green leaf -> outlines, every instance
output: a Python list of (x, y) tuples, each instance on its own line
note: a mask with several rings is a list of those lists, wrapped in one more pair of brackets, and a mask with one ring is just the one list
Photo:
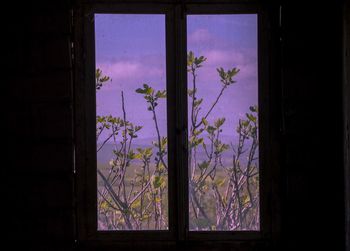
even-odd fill
[(236, 68), (232, 68), (232, 70), (228, 70), (227, 75), (231, 78), (237, 74), (240, 70), (241, 69)]
[(202, 97), (201, 99), (199, 99), (195, 101), (194, 102), (194, 107), (196, 107), (200, 105), (202, 103), (203, 99)]
[(216, 69), (219, 74), (219, 75), (221, 79), (225, 79), (225, 73), (223, 68), (221, 67)]
[(202, 163), (198, 164), (199, 169), (202, 170), (207, 169), (209, 166), (209, 162), (207, 161), (203, 161)]
[(194, 62), (194, 53), (191, 51), (190, 51), (187, 56), (187, 65), (189, 66), (193, 64)]
[(135, 159), (141, 159), (142, 158), (142, 154), (140, 153), (138, 153), (134, 155), (135, 157)]
[(224, 179), (226, 178), (219, 179), (221, 178), (217, 178), (214, 183), (216, 184), (214, 185), (217, 185), (219, 187), (223, 186), (226, 180)]
[(203, 122), (204, 126), (207, 126), (208, 125), (208, 121), (204, 118), (202, 118), (202, 124)]
[(246, 116), (250, 121), (255, 122), (257, 121), (257, 119), (254, 115), (246, 113)]
[(215, 133), (213, 132), (217, 129), (214, 127), (209, 125), (206, 130), (208, 130), (206, 131), (210, 134)]
[(200, 128), (202, 129), (196, 130), (193, 131), (193, 135), (196, 136), (200, 135), (204, 130), (204, 128)]
[(162, 90), (164, 91), (157, 91), (156, 96), (155, 94), (156, 98), (166, 98), (166, 90)]
[(153, 182), (153, 187), (156, 188), (164, 187), (165, 185), (165, 181), (164, 177), (160, 176), (155, 176)]
[(197, 139), (194, 143), (196, 147), (197, 146), (203, 143), (204, 139), (203, 141), (203, 138), (201, 138)]
[(136, 158), (136, 154), (132, 151), (134, 150), (130, 150), (128, 154), (128, 158), (131, 160)]
[(142, 129), (142, 126), (135, 126), (135, 132), (136, 132)]
[(249, 125), (249, 121), (247, 120), (242, 120), (241, 123), (243, 127), (247, 127)]
[(249, 196), (245, 194), (242, 196), (242, 200), (243, 204), (247, 204), (250, 200), (249, 201)]
[(104, 76), (98, 80), (101, 82), (105, 82), (109, 80), (111, 78), (107, 76)]
[(249, 109), (251, 112), (258, 112), (258, 108), (257, 105), (253, 105), (255, 106), (250, 106)]
[(200, 58), (195, 57), (194, 60), (194, 64), (199, 68), (204, 61), (206, 61), (206, 58), (203, 56), (198, 57)]
[(161, 150), (165, 150), (166, 149), (167, 141), (167, 137), (162, 137), (160, 142), (161, 146)]
[(154, 89), (150, 87), (146, 88), (145, 89), (145, 93), (149, 95), (153, 94), (154, 93)]
[(131, 204), (131, 208), (133, 209), (137, 208), (141, 206), (141, 199), (137, 199)]
[(97, 116), (97, 122), (102, 123), (105, 121), (105, 117), (103, 116)]
[(196, 91), (197, 90), (189, 89), (188, 90), (188, 94), (191, 98), (193, 95)]
[(146, 148), (144, 151), (145, 156), (147, 156), (151, 157), (153, 155), (153, 151), (152, 148)]
[(98, 67), (96, 70), (95, 76), (96, 74), (96, 79), (99, 79), (102, 73), (102, 72)]
[(140, 88), (138, 88), (137, 90), (136, 88), (136, 93), (143, 94), (147, 93), (144, 91), (146, 90), (144, 90)]
[(214, 123), (215, 127), (217, 128), (221, 127), (224, 123), (225, 122), (225, 118), (221, 118), (217, 119)]
[(222, 151), (224, 151), (228, 149), (229, 149), (230, 146), (227, 144), (223, 144), (222, 147)]

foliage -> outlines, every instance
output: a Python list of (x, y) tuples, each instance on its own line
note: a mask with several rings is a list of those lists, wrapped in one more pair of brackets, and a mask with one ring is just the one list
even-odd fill
[[(259, 204), (257, 151), (258, 145), (258, 127), (257, 116), (258, 110), (257, 106), (250, 107), (250, 112), (246, 114), (246, 119), (241, 119), (236, 130), (238, 137), (238, 145), (231, 143), (231, 147), (222, 141), (220, 135), (226, 118), (215, 118), (213, 125), (208, 122), (214, 108), (218, 103), (227, 88), (236, 83), (234, 77), (239, 73), (239, 69), (233, 68), (226, 71), (221, 67), (216, 69), (222, 86), (215, 100), (208, 110), (201, 115), (203, 98), (197, 97), (197, 76), (198, 70), (206, 60), (205, 56), (195, 57), (193, 52), (189, 52), (187, 63), (188, 72), (192, 77), (192, 88), (187, 92), (191, 105), (189, 136), (189, 167), (190, 171), (189, 184), (190, 230), (255, 230), (259, 228)], [(222, 161), (223, 153), (232, 150), (232, 166), (225, 166)], [(206, 152), (206, 159), (199, 159), (197, 153), (201, 147)], [(246, 161), (240, 161), (245, 157)]]
[(111, 81), (110, 77), (106, 76), (103, 76), (102, 73), (101, 69), (97, 68), (95, 73), (96, 83), (96, 91), (101, 89), (104, 84), (108, 83), (108, 81)]
[[(228, 144), (221, 139), (222, 128), (227, 118), (213, 118), (213, 112), (227, 88), (236, 83), (234, 79), (239, 72), (237, 68), (225, 70), (221, 67), (217, 68), (218, 76), (221, 84), (215, 100), (206, 112), (203, 112), (203, 98), (198, 98), (197, 79), (198, 71), (207, 60), (204, 56), (197, 57), (190, 51), (187, 58), (187, 70), (192, 78), (192, 88), (188, 90), (190, 108), (188, 161), (189, 167), (189, 221), (191, 230), (259, 230), (259, 171), (257, 154), (258, 150), (258, 106), (251, 106), (244, 119), (240, 119), (236, 129), (238, 137), (238, 142)], [(98, 153), (108, 141), (113, 141), (114, 148), (113, 157), (107, 169), (98, 169), (99, 184), (98, 191), (98, 210), (99, 230), (129, 230), (168, 229), (167, 202), (167, 180), (168, 176), (167, 155), (167, 137), (161, 135), (159, 130), (157, 116), (157, 107), (166, 96), (166, 90), (156, 90), (146, 83), (134, 91), (143, 97), (154, 123), (157, 140), (152, 143), (152, 147), (139, 148), (133, 149), (133, 140), (137, 138), (142, 126), (136, 125), (127, 120), (123, 91), (121, 95), (123, 117), (103, 116), (96, 116), (96, 140), (100, 139), (102, 132), (108, 132), (104, 140), (97, 146)], [(96, 91), (111, 80), (108, 76), (103, 76), (102, 70), (96, 69)], [(229, 151), (231, 152), (231, 165), (224, 164), (223, 155)], [(205, 157), (200, 157), (196, 154), (201, 150), (205, 152)], [(134, 174), (130, 174), (130, 170), (134, 170)]]

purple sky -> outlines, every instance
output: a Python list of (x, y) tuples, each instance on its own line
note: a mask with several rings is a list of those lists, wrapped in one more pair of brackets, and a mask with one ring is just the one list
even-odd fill
[[(103, 87), (97, 94), (97, 115), (107, 115), (122, 116), (120, 92), (124, 90), (128, 120), (136, 124), (143, 125), (143, 129), (139, 134), (139, 138), (149, 138), (155, 136), (154, 128), (151, 114), (147, 109), (146, 102), (141, 95), (135, 93), (135, 89), (140, 88), (144, 82), (158, 89), (165, 89), (166, 84), (165, 51), (165, 15), (103, 14), (95, 14), (96, 66), (112, 78), (112, 82)], [(250, 105), (257, 104), (257, 15), (194, 15), (188, 17), (188, 50), (192, 50), (197, 56), (204, 55), (208, 59), (198, 73), (198, 86), (199, 96), (204, 98), (203, 107), (204, 113), (214, 100), (221, 86), (216, 70), (217, 67), (222, 67), (226, 70), (233, 67), (237, 67), (241, 70), (236, 79), (237, 83), (226, 90), (220, 103), (213, 112), (214, 118), (226, 116), (223, 134), (232, 135), (237, 124), (238, 118), (244, 116)], [(161, 135), (166, 135), (166, 109), (165, 100), (161, 100), (158, 109)], [(189, 88), (191, 83), (189, 78)]]
[[(257, 78), (257, 16), (250, 14), (239, 15), (192, 15), (187, 17), (188, 46), (188, 51), (192, 51), (198, 56), (204, 56), (208, 59), (198, 71), (197, 81), (198, 97), (204, 99), (202, 107), (202, 112), (198, 117), (204, 116), (215, 100), (222, 86), (217, 72), (215, 68), (222, 67), (226, 70), (236, 67), (241, 70), (234, 79), (238, 82), (226, 89), (218, 104), (214, 109), (208, 119), (212, 124), (215, 119), (222, 117), (226, 118), (222, 134), (231, 136), (236, 134), (235, 129), (238, 123), (238, 118), (244, 118), (250, 106), (258, 103), (257, 88), (258, 79)], [(188, 76), (188, 87), (191, 88), (192, 84), (192, 77)]]

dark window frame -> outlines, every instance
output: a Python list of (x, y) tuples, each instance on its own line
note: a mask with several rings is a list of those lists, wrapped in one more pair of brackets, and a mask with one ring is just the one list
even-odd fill
[[(75, 149), (77, 237), (79, 241), (94, 241), (106, 243), (111, 243), (121, 241), (162, 241), (196, 243), (207, 241), (214, 242), (221, 241), (235, 243), (242, 241), (252, 241), (257, 242), (276, 239), (280, 230), (279, 168), (280, 128), (280, 99), (279, 74), (276, 66), (278, 51), (278, 37), (275, 29), (278, 24), (278, 8), (269, 8), (251, 1), (232, 3), (228, 1), (217, 2), (189, 0), (185, 4), (181, 1), (164, 0), (159, 3), (145, 0), (136, 2), (132, 1), (127, 3), (116, 0), (112, 3), (92, 2), (82, 4), (75, 10), (74, 25), (75, 38), (74, 42), (75, 72), (74, 105), (75, 115)], [(121, 231), (97, 231), (96, 190), (96, 154), (95, 125), (96, 113), (95, 86), (95, 59), (94, 28), (93, 17), (95, 13), (136, 14), (165, 14), (166, 24), (166, 54), (168, 138), (168, 143), (169, 182), (168, 186), (169, 200), (169, 230)], [(259, 139), (260, 219), (260, 231), (230, 231), (196, 232), (188, 230), (188, 210), (179, 210), (188, 208), (187, 145), (187, 120), (182, 118), (187, 118), (187, 79), (186, 64), (187, 60), (186, 39), (186, 16), (192, 14), (258, 14), (258, 69)]]

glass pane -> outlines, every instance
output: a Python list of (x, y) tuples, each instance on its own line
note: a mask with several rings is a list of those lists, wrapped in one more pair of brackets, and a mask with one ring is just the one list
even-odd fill
[(191, 15), (187, 16), (188, 80), (188, 116), (189, 150), (189, 228), (192, 231), (228, 231), (259, 230), (260, 219), (259, 210), (258, 110), (257, 37), (257, 14), (247, 15)]
[(96, 106), (97, 176), (97, 202), (98, 230), (163, 230), (168, 229), (168, 185), (166, 95), (165, 15), (110, 14), (95, 14), (96, 66)]

